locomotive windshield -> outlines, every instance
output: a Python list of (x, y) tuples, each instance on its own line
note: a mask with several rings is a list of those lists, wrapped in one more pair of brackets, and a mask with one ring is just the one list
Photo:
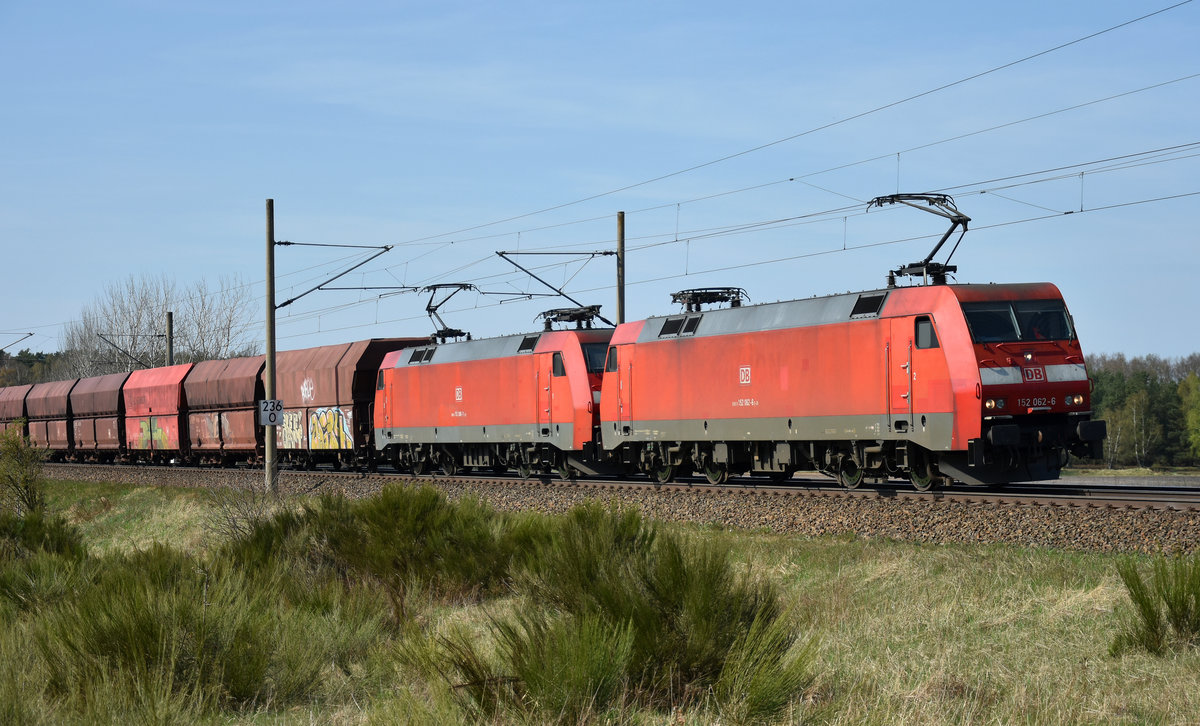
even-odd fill
[(608, 343), (583, 343), (582, 347), (586, 363), (586, 368), (589, 373), (602, 373), (604, 369), (606, 355), (608, 348)]
[(977, 343), (1025, 342), (1045, 340), (1074, 340), (1074, 331), (1063, 301), (1058, 299), (1044, 300), (996, 301), (963, 303), (962, 307), (973, 339)]

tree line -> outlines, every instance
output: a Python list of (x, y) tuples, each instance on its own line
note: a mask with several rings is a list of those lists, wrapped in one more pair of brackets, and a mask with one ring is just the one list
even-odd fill
[(1105, 441), (1103, 463), (1107, 466), (1186, 466), (1200, 464), (1200, 353), (1174, 359), (1152, 355), (1128, 358), (1123, 354), (1093, 355), (1088, 358), (1089, 375), (1093, 383), (1092, 405), (1097, 417), (1107, 421), (1108, 436)]

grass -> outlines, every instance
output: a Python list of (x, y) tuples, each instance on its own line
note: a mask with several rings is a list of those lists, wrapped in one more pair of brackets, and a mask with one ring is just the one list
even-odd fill
[(205, 544), (205, 519), (209, 510), (209, 496), (204, 490), (176, 487), (136, 487), (105, 483), (68, 482), (50, 482), (45, 493), (49, 511), (60, 512), (83, 531), (90, 551), (101, 555), (113, 552), (131, 552), (137, 549), (144, 549), (154, 543), (164, 543), (187, 552), (198, 552)]
[[(416, 582), (405, 591), (409, 620), (397, 628), (391, 607), (371, 577), (346, 577), (345, 563), (292, 539), (286, 562), (324, 585), (301, 593), (277, 589), (289, 609), (276, 611), (246, 595), (243, 576), (206, 566), (155, 597), (208, 602), (228, 630), (197, 638), (216, 659), (238, 631), (250, 642), (293, 642), (278, 658), (299, 685), (275, 685), (281, 666), (251, 660), (217, 706), (206, 706), (163, 679), (152, 680), (136, 702), (121, 695), (139, 658), (100, 677), (66, 676), (89, 687), (64, 696), (42, 649), (27, 647), (42, 637), (86, 652), (86, 616), (70, 609), (41, 629), (12, 599), (0, 598), (0, 723), (234, 721), (273, 723), (712, 723), (755, 723), (767, 712), (783, 723), (871, 724), (1076, 723), (1195, 723), (1200, 720), (1200, 648), (1178, 643), (1158, 654), (1130, 646), (1113, 655), (1109, 649), (1137, 615), (1117, 566), (1130, 561), (1152, 584), (1154, 568), (1148, 559), (994, 546), (934, 546), (841, 536), (810, 538), (609, 520), (606, 541), (615, 548), (598, 562), (586, 560), (597, 544), (580, 547), (569, 567), (611, 568), (620, 552), (652, 552), (666, 540), (692, 542), (703, 552), (724, 554), (733, 591), (776, 593), (779, 617), (753, 619), (728, 642), (727, 656), (679, 710), (626, 697), (631, 684), (625, 665), (637, 649), (619, 620), (607, 619), (591, 607), (576, 607), (580, 592), (558, 575), (561, 600), (556, 608), (534, 607), (537, 573), (522, 557), (550, 542), (553, 533), (530, 517), (496, 540), (507, 563), (528, 575), (506, 575), (474, 593), (438, 577)], [(208, 562), (217, 545), (204, 539), (204, 499), (186, 490), (54, 483), (46, 497), (78, 527), (90, 553), (114, 570), (130, 559), (150, 527), (179, 554), (159, 556), (169, 562)], [(27, 558), (22, 589), (30, 611), (58, 612), (67, 591), (103, 586), (86, 566)], [(466, 670), (448, 668), (447, 643), (475, 658), (478, 677), (521, 678), (521, 698), (544, 706), (479, 709), (463, 696)], [(754, 665), (793, 662), (775, 657), (783, 650), (808, 666), (783, 675)], [(186, 642), (155, 646), (162, 657), (187, 660)], [(290, 573), (269, 565), (257, 577), (272, 581)], [(189, 632), (206, 633), (210, 623), (192, 619)], [(312, 663), (320, 664), (315, 683), (304, 679)], [(676, 574), (671, 590), (687, 591)], [(111, 602), (113, 590), (95, 590)]]

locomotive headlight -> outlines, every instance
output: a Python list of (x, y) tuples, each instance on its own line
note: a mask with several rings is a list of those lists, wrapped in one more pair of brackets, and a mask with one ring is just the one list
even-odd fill
[(1003, 409), (1005, 406), (1005, 399), (987, 399), (984, 404), (985, 408), (989, 410), (999, 409)]
[(1084, 396), (1081, 394), (1075, 394), (1075, 395), (1067, 397), (1069, 403), (1076, 405), (1081, 405), (1084, 400)]

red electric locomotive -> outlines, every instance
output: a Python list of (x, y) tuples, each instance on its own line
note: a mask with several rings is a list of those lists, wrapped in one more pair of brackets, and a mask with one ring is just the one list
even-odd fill
[[(604, 373), (601, 430), (604, 450), (623, 463), (667, 482), (678, 470), (701, 471), (715, 484), (736, 473), (760, 472), (783, 478), (800, 469), (821, 470), (853, 489), (865, 477), (907, 476), (919, 490), (949, 478), (976, 484), (1055, 478), (1069, 453), (1099, 457), (1105, 422), (1091, 420), (1090, 387), (1079, 343), (1060, 291), (1052, 284), (946, 285), (946, 274), (957, 268), (931, 260), (952, 233), (969, 222), (945, 195), (896, 195), (875, 200), (872, 204), (924, 202), (953, 225), (925, 260), (892, 271), (888, 289), (744, 307), (739, 289), (717, 288), (676, 293), (689, 312), (621, 325), (613, 335)], [(895, 287), (896, 274), (932, 278), (934, 285)], [(728, 309), (701, 311), (703, 303), (732, 301)]]
[[(755, 472), (787, 476), (799, 469), (814, 469), (837, 477), (844, 486), (856, 487), (865, 476), (908, 475), (919, 489), (928, 488), (939, 476), (977, 483), (1053, 478), (1064, 462), (1065, 452), (1093, 456), (1104, 434), (1103, 422), (1091, 421), (1089, 386), (1080, 348), (1060, 292), (1051, 284), (937, 285), (889, 289), (787, 302), (686, 313), (620, 325), (613, 335), (604, 374), (601, 416), (602, 446), (620, 460), (666, 482), (680, 469), (702, 471), (715, 484), (736, 473)], [(685, 292), (694, 300), (713, 290)]]
[(448, 475), (465, 466), (503, 470), (514, 467), (523, 475), (553, 470), (568, 478), (575, 470), (592, 471), (601, 371), (612, 329), (576, 329), (432, 345), (388, 354), (379, 372), (375, 406), (375, 448), (398, 468), (420, 473), (437, 466)]

